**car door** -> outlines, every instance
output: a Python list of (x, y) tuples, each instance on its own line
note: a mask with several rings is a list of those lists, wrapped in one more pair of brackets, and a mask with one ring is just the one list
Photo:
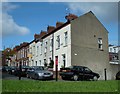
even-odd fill
[(86, 80), (91, 79), (93, 75), (92, 76), (92, 72), (89, 68), (85, 67), (84, 70), (84, 79)]
[(34, 70), (35, 72), (34, 68), (31, 68), (29, 71), (29, 75), (32, 79), (33, 78)]
[(83, 68), (82, 67), (78, 67), (79, 75), (79, 79), (83, 80), (84, 76)]
[(83, 68), (79, 66), (74, 66), (74, 74), (78, 75), (80, 80), (84, 79), (83, 78)]

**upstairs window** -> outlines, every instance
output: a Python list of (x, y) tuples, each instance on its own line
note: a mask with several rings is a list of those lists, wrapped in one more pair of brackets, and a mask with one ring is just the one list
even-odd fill
[(110, 48), (110, 52), (112, 52), (112, 48)]
[(57, 48), (60, 48), (60, 35), (58, 35), (56, 40), (57, 42)]
[(116, 48), (114, 48), (114, 53), (116, 53)]
[(51, 37), (50, 42), (50, 51), (52, 51), (53, 47), (53, 39)]
[(47, 40), (45, 43), (45, 54), (47, 51)]
[(35, 54), (35, 46), (33, 46), (33, 57)]
[(63, 61), (63, 66), (65, 69), (66, 63), (66, 58), (65, 54), (62, 55)]
[(39, 46), (37, 46), (37, 55), (38, 57), (39, 47)]
[(103, 50), (103, 47), (102, 38), (98, 38), (98, 49)]
[(65, 42), (65, 47), (68, 43), (68, 33), (66, 31), (64, 34)]
[(42, 53), (42, 44), (41, 42), (40, 49), (40, 56)]

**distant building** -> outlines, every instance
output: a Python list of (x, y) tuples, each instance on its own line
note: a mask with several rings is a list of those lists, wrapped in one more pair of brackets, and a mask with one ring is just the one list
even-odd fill
[(118, 64), (119, 60), (119, 56), (118, 53), (120, 50), (120, 46), (109, 45), (109, 62), (112, 64)]
[(18, 46), (14, 47), (13, 49), (15, 53), (13, 56), (12, 58), (11, 56), (12, 60), (12, 66), (19, 66), (20, 61), (21, 62), (23, 66), (29, 66), (29, 60), (28, 56), (29, 48), (29, 43), (25, 42), (22, 43)]

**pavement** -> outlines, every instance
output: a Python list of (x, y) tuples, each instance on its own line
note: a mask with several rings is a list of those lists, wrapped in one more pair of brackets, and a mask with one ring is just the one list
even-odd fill
[[(1, 72), (3, 73), (0, 73), (1, 77), (0, 75), (0, 80), (2, 78), (3, 79), (10, 80), (14, 79), (12, 80), (19, 80), (19, 77), (17, 76), (11, 75), (5, 72)], [(30, 79), (26, 77), (21, 77), (21, 80), (32, 80), (34, 79)]]

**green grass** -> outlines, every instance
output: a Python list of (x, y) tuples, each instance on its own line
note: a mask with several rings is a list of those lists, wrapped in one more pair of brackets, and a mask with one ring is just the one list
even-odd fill
[(29, 80), (29, 81), (24, 80), (18, 81), (20, 80), (2, 80), (2, 92), (118, 92), (118, 81), (113, 81), (115, 80), (111, 81), (80, 81), (76, 82), (72, 81), (66, 81), (60, 82), (62, 81), (57, 82), (53, 81), (54, 82), (50, 81), (37, 81), (31, 80), (33, 81)]

